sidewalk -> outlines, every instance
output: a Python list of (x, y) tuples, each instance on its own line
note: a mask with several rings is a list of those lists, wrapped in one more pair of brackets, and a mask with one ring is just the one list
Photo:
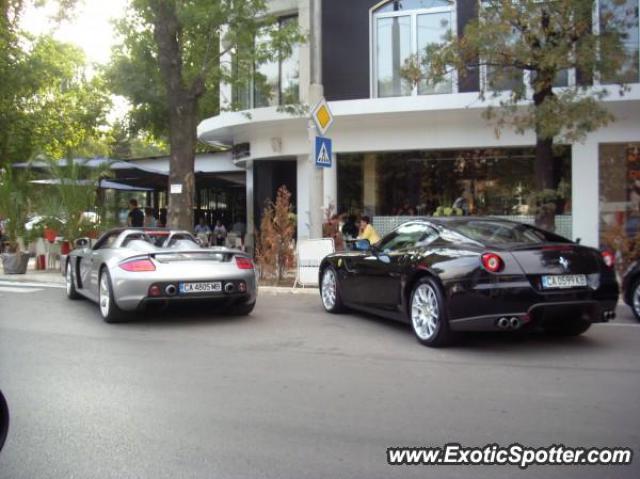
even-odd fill
[[(51, 283), (58, 284), (64, 284), (65, 280), (60, 271), (56, 270), (35, 270), (35, 261), (31, 260), (26, 274), (22, 275), (18, 274), (5, 274), (0, 264), (0, 281), (31, 282)], [(319, 295), (318, 287), (299, 288), (265, 286), (259, 286), (260, 293), (281, 294), (308, 294)]]

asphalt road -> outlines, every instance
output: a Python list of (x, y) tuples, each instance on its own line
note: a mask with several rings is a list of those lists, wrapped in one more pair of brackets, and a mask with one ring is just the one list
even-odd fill
[[(319, 478), (472, 477), (476, 478), (531, 477), (585, 478), (640, 477), (640, 327), (622, 307), (623, 318), (609, 325), (596, 325), (581, 338), (553, 339), (537, 336), (520, 339), (502, 335), (467, 335), (454, 347), (437, 351), (420, 346), (406, 326), (363, 315), (325, 315), (316, 296), (263, 294), (251, 318), (225, 318), (198, 311), (147, 316), (126, 324), (110, 325), (101, 322), (96, 306), (86, 301), (67, 301), (62, 289), (0, 284), (0, 386), (10, 402), (12, 421), (9, 439), (0, 456), (0, 479), (81, 478)], [(387, 466), (386, 447), (440, 445), (451, 442), (477, 447), (490, 443), (541, 446), (562, 443), (569, 446), (630, 446), (637, 456), (631, 466), (535, 466), (523, 471), (513, 466)]]

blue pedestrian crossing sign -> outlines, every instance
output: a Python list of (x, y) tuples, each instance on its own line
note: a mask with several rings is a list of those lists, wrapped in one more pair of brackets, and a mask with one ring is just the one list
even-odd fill
[(317, 136), (315, 144), (315, 163), (317, 167), (325, 167), (330, 168), (332, 165), (332, 140), (328, 138), (324, 137)]

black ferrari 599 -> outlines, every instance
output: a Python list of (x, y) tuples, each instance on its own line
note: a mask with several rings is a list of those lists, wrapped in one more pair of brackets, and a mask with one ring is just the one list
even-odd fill
[(582, 334), (595, 322), (607, 321), (614, 318), (619, 291), (611, 256), (532, 226), (498, 219), (475, 217), (449, 217), (411, 221), (398, 227), (373, 246), (365, 240), (355, 241), (351, 251), (335, 253), (326, 257), (320, 265), (319, 280), (322, 303), (328, 312), (338, 313), (350, 308), (410, 323), (419, 341), (429, 347), (448, 344), (454, 331), (509, 331), (541, 328), (549, 333), (572, 336)]

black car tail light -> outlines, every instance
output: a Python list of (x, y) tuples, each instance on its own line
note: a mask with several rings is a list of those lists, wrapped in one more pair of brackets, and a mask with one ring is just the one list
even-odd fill
[(602, 257), (605, 264), (608, 268), (613, 268), (613, 267), (615, 263), (615, 257), (613, 253), (610, 251), (606, 250), (601, 252)]
[(500, 256), (494, 253), (486, 253), (481, 256), (481, 261), (484, 269), (492, 273), (496, 273), (501, 271), (504, 267), (504, 262)]

